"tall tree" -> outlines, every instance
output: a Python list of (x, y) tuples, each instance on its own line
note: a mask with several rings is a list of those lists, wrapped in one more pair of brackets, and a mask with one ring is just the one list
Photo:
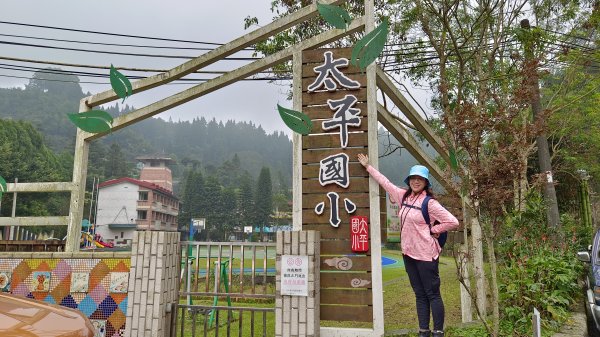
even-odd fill
[(210, 176), (205, 180), (204, 192), (202, 196), (202, 205), (204, 206), (200, 212), (206, 220), (206, 238), (208, 242), (213, 238), (218, 237), (221, 232), (220, 228), (223, 224), (223, 218), (221, 212), (223, 208), (222, 203), (223, 194), (222, 193), (222, 188), (218, 180), (215, 176)]
[(239, 218), (239, 222), (240, 226), (250, 226), (254, 227), (254, 196), (253, 187), (254, 183), (251, 176), (247, 173), (241, 176), (237, 201), (238, 199), (237, 211)]
[(127, 161), (125, 156), (121, 148), (117, 143), (112, 143), (109, 150), (107, 154), (107, 163), (105, 175), (106, 179), (115, 179), (129, 176), (129, 170)]
[(271, 215), (273, 209), (272, 190), (272, 182), (269, 168), (263, 167), (258, 178), (255, 197), (256, 224), (260, 227), (260, 235), (262, 241), (263, 239), (264, 227), (269, 224)]

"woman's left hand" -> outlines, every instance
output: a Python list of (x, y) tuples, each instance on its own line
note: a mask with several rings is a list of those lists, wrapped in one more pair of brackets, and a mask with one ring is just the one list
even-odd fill
[(437, 239), (438, 237), (439, 239), (440, 234), (438, 233), (432, 233), (432, 236)]

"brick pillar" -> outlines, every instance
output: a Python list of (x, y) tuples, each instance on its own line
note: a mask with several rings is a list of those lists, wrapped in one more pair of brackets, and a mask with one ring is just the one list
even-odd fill
[[(279, 231), (277, 235), (276, 286), (276, 327), (275, 332), (277, 337), (318, 337), (320, 334), (320, 298), (320, 233), (316, 231), (301, 231), (283, 232)], [(281, 255), (303, 255), (308, 256), (309, 265), (308, 266), (309, 273), (308, 278), (308, 297), (281, 295)]]
[(179, 270), (181, 261), (179, 243), (179, 232), (154, 231), (136, 231), (133, 236), (132, 245), (131, 267), (128, 288), (128, 305), (126, 317), (126, 337), (164, 337), (169, 335), (171, 326), (171, 310), (178, 299)]

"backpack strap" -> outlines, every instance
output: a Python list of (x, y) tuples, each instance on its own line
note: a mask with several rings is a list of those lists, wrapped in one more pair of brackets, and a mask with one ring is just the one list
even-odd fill
[(422, 215), (426, 223), (430, 228), (431, 230), (431, 224), (428, 209), (428, 204), (431, 198), (431, 196), (427, 195), (422, 203), (421, 208)]

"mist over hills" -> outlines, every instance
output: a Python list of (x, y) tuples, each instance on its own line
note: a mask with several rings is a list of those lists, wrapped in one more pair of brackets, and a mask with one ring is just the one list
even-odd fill
[[(175, 181), (180, 180), (186, 169), (193, 166), (200, 168), (210, 175), (219, 175), (219, 170), (225, 170), (234, 159), (240, 163), (242, 168), (255, 179), (263, 166), (270, 167), (275, 185), (291, 186), (292, 170), (292, 144), (290, 138), (283, 132), (266, 133), (262, 127), (251, 122), (208, 120), (199, 116), (190, 121), (166, 121), (159, 118), (150, 118), (93, 142), (90, 149), (90, 167), (88, 176), (98, 176), (102, 179), (110, 179), (110, 175), (135, 174), (135, 157), (156, 154), (167, 155), (176, 160), (176, 164), (171, 167)], [(46, 145), (57, 153), (73, 153), (76, 129), (67, 117), (67, 113), (77, 113), (80, 99), (88, 95), (83, 93), (76, 76), (52, 74), (37, 72), (25, 88), (0, 88), (0, 119), (11, 119), (28, 121), (43, 134)], [(417, 162), (403, 149), (399, 149), (391, 154), (380, 159), (380, 170), (394, 182), (400, 184), (410, 166)], [(381, 128), (380, 128), (380, 155), (399, 144)], [(130, 106), (117, 104), (105, 110), (114, 117), (132, 110)], [(424, 150), (431, 154), (435, 153), (431, 147), (424, 146)]]

